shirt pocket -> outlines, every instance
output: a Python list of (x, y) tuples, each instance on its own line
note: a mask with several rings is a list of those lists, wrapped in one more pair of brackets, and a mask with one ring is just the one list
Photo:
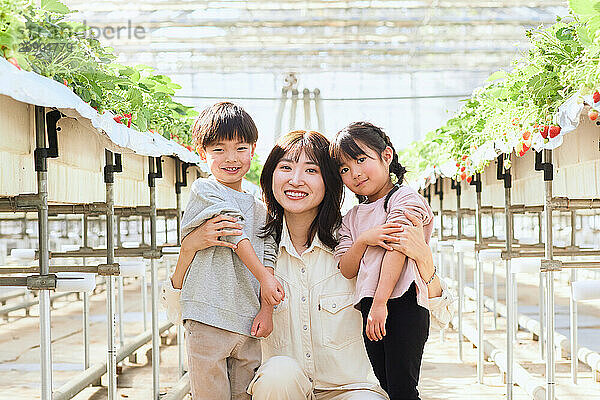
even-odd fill
[(353, 306), (353, 293), (342, 293), (344, 294), (322, 295), (319, 298), (319, 307), (322, 330), (322, 339), (325, 346), (336, 349), (340, 349), (356, 341), (361, 339), (362, 329), (360, 316), (357, 310)]
[(281, 349), (287, 346), (289, 342), (290, 322), (289, 300), (287, 290), (286, 293), (286, 298), (279, 304), (273, 307), (273, 331), (265, 340), (265, 342), (276, 349)]

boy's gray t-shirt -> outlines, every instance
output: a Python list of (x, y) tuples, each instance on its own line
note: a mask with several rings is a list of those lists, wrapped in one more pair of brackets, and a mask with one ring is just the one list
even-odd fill
[[(222, 246), (213, 246), (196, 253), (185, 276), (181, 293), (182, 319), (190, 319), (219, 328), (249, 336), (253, 321), (260, 308), (259, 291), (259, 283), (233, 250)], [(205, 221), (221, 214), (235, 216), (243, 227), (242, 236), (226, 236), (221, 238), (235, 244), (244, 239), (249, 239), (258, 257), (265, 266), (275, 268), (277, 247), (273, 238), (269, 236), (263, 239), (258, 236), (266, 221), (266, 209), (262, 202), (252, 195), (234, 190), (218, 182), (213, 178), (199, 178), (192, 184), (189, 201), (182, 220), (182, 239)]]

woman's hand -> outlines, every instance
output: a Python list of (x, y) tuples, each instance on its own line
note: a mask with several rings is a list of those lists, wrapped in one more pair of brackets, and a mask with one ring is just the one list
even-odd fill
[(389, 251), (393, 251), (395, 249), (389, 244), (398, 241), (398, 239), (394, 234), (402, 232), (402, 225), (398, 223), (385, 223), (385, 224), (374, 227), (361, 233), (358, 238), (358, 241), (362, 241), (366, 246), (379, 246)]
[(237, 245), (219, 239), (220, 237), (232, 235), (237, 236), (242, 235), (242, 226), (237, 223), (237, 218), (227, 215), (218, 215), (200, 225), (184, 238), (182, 242), (182, 246), (195, 252), (201, 250), (214, 246), (221, 246), (228, 247), (235, 250)]
[(430, 247), (425, 241), (424, 236), (423, 223), (419, 218), (406, 212), (404, 214), (413, 226), (402, 225), (398, 232), (394, 234), (394, 241), (390, 241), (390, 246), (394, 249), (404, 254), (418, 263), (423, 260), (430, 259), (432, 260), (432, 255)]

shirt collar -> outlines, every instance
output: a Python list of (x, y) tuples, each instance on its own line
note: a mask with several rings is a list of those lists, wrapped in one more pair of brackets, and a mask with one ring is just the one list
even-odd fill
[[(297, 252), (291, 241), (287, 224), (285, 217), (284, 216), (283, 221), (281, 239), (279, 245), (279, 250), (286, 249), (287, 253), (300, 259), (300, 256)], [(315, 247), (327, 252), (333, 254), (333, 251), (327, 246), (321, 242), (317, 234), (316, 234), (310, 246), (304, 253), (308, 253), (312, 251)]]

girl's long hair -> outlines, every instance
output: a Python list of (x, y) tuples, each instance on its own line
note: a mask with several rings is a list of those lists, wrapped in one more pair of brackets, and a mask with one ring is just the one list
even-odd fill
[[(359, 156), (366, 155), (364, 151), (357, 142), (362, 143), (378, 154), (381, 160), (384, 149), (389, 146), (393, 152), (393, 157), (389, 169), (390, 174), (394, 174), (397, 179), (396, 184), (402, 184), (406, 170), (399, 162), (398, 156), (389, 138), (382, 129), (368, 122), (356, 122), (351, 124), (339, 131), (330, 146), (330, 151), (331, 157), (335, 160), (338, 170), (344, 157), (349, 157), (356, 160)], [(366, 196), (357, 196), (360, 202), (366, 201)]]
[(303, 151), (308, 158), (319, 166), (325, 187), (325, 192), (323, 200), (319, 205), (317, 215), (310, 225), (307, 246), (310, 246), (316, 234), (322, 243), (332, 249), (337, 245), (336, 231), (341, 223), (341, 214), (340, 209), (343, 193), (343, 184), (335, 163), (329, 153), (329, 141), (323, 134), (313, 131), (309, 132), (300, 130), (291, 132), (280, 138), (270, 153), (264, 165), (260, 179), (260, 183), (268, 214), (266, 223), (262, 231), (261, 236), (273, 235), (278, 244), (281, 239), (283, 225), (284, 209), (276, 200), (272, 189), (274, 172), (280, 160), (284, 157), (297, 161)]

